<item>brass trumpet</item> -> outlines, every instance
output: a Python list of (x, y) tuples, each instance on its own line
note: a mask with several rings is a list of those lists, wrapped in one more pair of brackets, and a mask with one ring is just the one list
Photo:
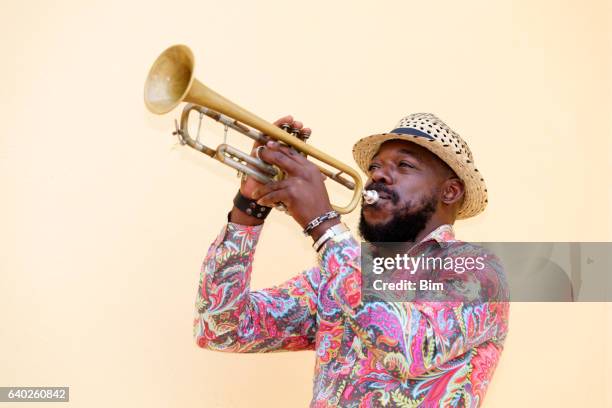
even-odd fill
[(195, 62), (193, 54), (186, 45), (174, 45), (165, 50), (156, 60), (149, 71), (144, 88), (144, 99), (146, 107), (153, 113), (162, 114), (169, 112), (183, 101), (188, 102), (182, 113), (180, 123), (175, 132), (181, 142), (225, 164), (251, 176), (264, 183), (284, 177), (281, 170), (227, 144), (220, 144), (216, 150), (208, 147), (190, 136), (188, 130), (189, 113), (194, 110), (246, 135), (254, 140), (262, 142), (271, 139), (278, 141), (337, 170), (335, 172), (318, 165), (320, 171), (331, 179), (354, 191), (351, 201), (344, 207), (332, 205), (335, 210), (342, 214), (351, 212), (357, 205), (362, 195), (366, 203), (371, 204), (379, 199), (376, 191), (363, 189), (363, 182), (356, 170), (323, 152), (307, 144), (294, 135), (262, 119), (230, 101), (198, 81), (193, 74)]

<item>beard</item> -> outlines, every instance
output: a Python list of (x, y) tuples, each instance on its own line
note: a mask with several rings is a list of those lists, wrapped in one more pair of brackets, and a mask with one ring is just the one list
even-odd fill
[[(431, 218), (438, 204), (437, 194), (434, 192), (423, 200), (418, 207), (410, 201), (396, 211), (391, 220), (383, 224), (371, 224), (366, 221), (363, 212), (363, 203), (362, 207), (359, 225), (359, 232), (361, 237), (366, 241), (371, 243), (380, 242), (414, 242), (419, 233), (423, 231), (427, 223)], [(373, 184), (369, 189), (373, 189), (389, 193), (391, 201), (395, 204), (399, 203), (399, 198), (394, 191), (390, 191), (384, 187)]]

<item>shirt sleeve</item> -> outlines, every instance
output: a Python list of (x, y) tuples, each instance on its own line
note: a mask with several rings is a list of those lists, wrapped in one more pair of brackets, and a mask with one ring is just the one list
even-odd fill
[[(329, 286), (321, 290), (329, 293), (328, 297), (334, 301), (324, 304), (320, 314), (320, 325), (343, 318), (350, 324), (363, 344), (385, 368), (403, 380), (417, 377), (463, 354), (480, 344), (492, 340), (501, 348), (506, 334), (509, 304), (505, 302), (477, 302), (473, 303), (416, 301), (412, 302), (362, 302), (362, 281), (360, 259), (362, 246), (348, 233), (326, 242), (319, 254), (321, 279)], [(494, 282), (503, 286), (504, 282)]]
[(275, 351), (313, 349), (316, 330), (316, 291), (319, 279), (318, 268), (307, 270), (280, 285), (257, 291), (250, 291), (250, 280), (253, 258), (262, 226), (245, 226), (229, 222), (222, 230), (209, 249), (201, 269), (198, 291), (196, 298), (193, 328), (195, 340), (199, 347), (212, 350), (230, 352), (271, 352)]

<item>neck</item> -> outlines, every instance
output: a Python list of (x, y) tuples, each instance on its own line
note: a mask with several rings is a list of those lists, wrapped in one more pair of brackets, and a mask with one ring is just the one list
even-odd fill
[(418, 234), (415, 239), (415, 243), (417, 243), (424, 239), (428, 235), (433, 231), (440, 227), (441, 225), (448, 224), (452, 225), (454, 221), (447, 217), (439, 215), (434, 214), (429, 220), (426, 224), (422, 231)]
[(432, 218), (428, 221), (423, 229), (416, 237), (414, 241), (397, 243), (385, 245), (384, 243), (377, 246), (375, 251), (378, 256), (392, 256), (398, 253), (407, 253), (433, 231), (440, 227), (442, 225), (448, 224), (452, 225), (454, 221), (439, 217), (437, 218), (432, 216)]

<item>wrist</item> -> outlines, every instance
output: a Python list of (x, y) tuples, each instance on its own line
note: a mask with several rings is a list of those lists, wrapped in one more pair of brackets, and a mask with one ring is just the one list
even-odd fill
[(339, 223), (332, 226), (327, 229), (312, 245), (315, 251), (319, 253), (329, 241), (347, 233), (351, 230), (343, 223)]
[(233, 200), (234, 206), (228, 217), (229, 221), (239, 224), (251, 226), (257, 225), (261, 225), (271, 210), (272, 208), (258, 205), (255, 200), (250, 199), (247, 197), (239, 190)]
[(341, 222), (340, 217), (337, 217), (332, 219), (325, 221), (310, 231), (310, 235), (312, 238), (314, 242), (318, 241), (319, 239), (327, 230), (335, 225), (339, 224)]
[(264, 220), (260, 218), (253, 217), (245, 213), (235, 206), (234, 206), (229, 214), (228, 221), (234, 223), (242, 225), (251, 226), (255, 226), (263, 224)]
[[(328, 221), (340, 217), (339, 213), (334, 210), (330, 209), (329, 211), (323, 212), (316, 212), (317, 216), (312, 216), (303, 228), (303, 233), (305, 236), (312, 235), (313, 231), (322, 224)], [(302, 225), (302, 223), (299, 224)]]

